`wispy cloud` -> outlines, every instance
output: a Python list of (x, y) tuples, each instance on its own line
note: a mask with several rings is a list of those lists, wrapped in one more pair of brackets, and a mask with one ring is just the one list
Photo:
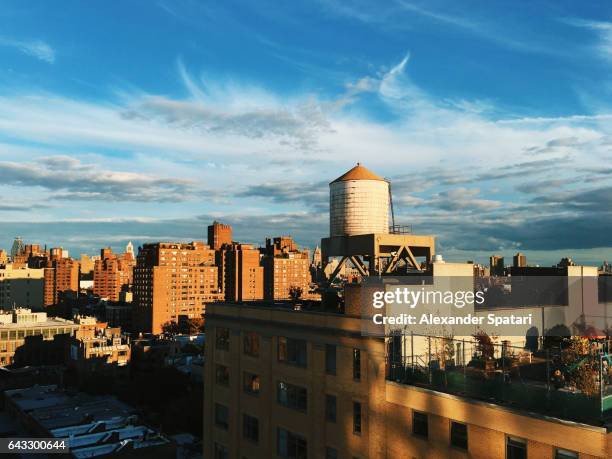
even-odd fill
[(42, 157), (36, 162), (18, 162), (0, 161), (0, 181), (4, 184), (31, 187), (40, 187), (57, 193), (49, 197), (56, 199), (68, 200), (143, 201), (166, 202), (186, 199), (193, 188), (193, 184), (186, 180), (175, 178), (163, 178), (130, 172), (104, 170), (97, 165), (83, 163), (76, 158), (64, 156)]
[(612, 62), (612, 22), (588, 20), (580, 18), (565, 18), (561, 20), (570, 25), (589, 30), (594, 33), (597, 40), (594, 45), (594, 48), (598, 55), (605, 60)]
[(52, 64), (55, 62), (55, 50), (50, 45), (43, 41), (39, 40), (17, 40), (0, 36), (0, 46), (9, 47), (14, 48), (25, 54), (33, 57), (45, 62)]

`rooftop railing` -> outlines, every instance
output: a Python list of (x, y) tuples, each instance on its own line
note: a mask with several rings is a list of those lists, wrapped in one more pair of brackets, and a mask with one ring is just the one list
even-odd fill
[(584, 354), (576, 354), (576, 349), (562, 346), (544, 348), (540, 346), (530, 349), (510, 345), (506, 343), (492, 343), (485, 340), (457, 339), (410, 334), (398, 334), (387, 338), (387, 380), (488, 402), (511, 408), (593, 425), (601, 425), (612, 418), (612, 354), (608, 354), (608, 344), (600, 342), (588, 344), (591, 348)]

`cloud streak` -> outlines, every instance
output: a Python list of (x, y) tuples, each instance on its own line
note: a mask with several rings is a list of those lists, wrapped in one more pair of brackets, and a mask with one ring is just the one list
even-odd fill
[(22, 41), (0, 36), (0, 46), (13, 48), (26, 55), (30, 56), (47, 63), (52, 64), (55, 62), (56, 56), (55, 50), (50, 45), (43, 41), (39, 40), (30, 40)]

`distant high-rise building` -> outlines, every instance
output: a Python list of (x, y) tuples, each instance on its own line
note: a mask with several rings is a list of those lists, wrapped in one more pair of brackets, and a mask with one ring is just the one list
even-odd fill
[(11, 257), (12, 258), (23, 253), (23, 249), (24, 249), (23, 245), (23, 241), (21, 237), (16, 237), (14, 240), (10, 253)]
[(490, 257), (489, 265), (490, 267), (490, 276), (503, 276), (505, 268), (504, 263), (504, 257), (496, 255)]
[(0, 250), (0, 267), (5, 267), (8, 262), (8, 255), (5, 250), (1, 249)]
[(133, 322), (135, 331), (161, 333), (164, 324), (171, 322), (178, 322), (180, 317), (200, 318), (204, 315), (207, 302), (222, 300), (218, 278), (218, 268), (214, 265), (216, 252), (201, 242), (181, 243), (145, 243), (139, 250), (134, 271), (134, 297)]
[(132, 258), (136, 259), (135, 258), (134, 249), (133, 245), (131, 241), (130, 240), (126, 246), (125, 253), (127, 254), (131, 254)]
[(57, 304), (63, 295), (71, 294), (78, 295), (79, 287), (79, 262), (70, 258), (63, 257), (64, 251), (60, 248), (55, 248), (51, 250), (51, 257), (46, 268), (44, 270), (44, 277), (45, 281), (44, 288), (44, 305), (47, 306)]
[(513, 267), (517, 268), (522, 267), (526, 267), (527, 265), (527, 260), (525, 255), (519, 252), (513, 256)]
[(300, 251), (296, 243), (289, 236), (283, 236), (266, 240), (265, 254), (263, 259), (264, 271), (264, 298), (267, 300), (284, 300), (291, 299), (291, 288), (297, 288), (301, 289), (303, 297), (307, 297), (309, 291), (311, 278), (309, 268), (310, 261), (308, 250)]
[(321, 268), (322, 264), (322, 255), (320, 247), (317, 245), (314, 250), (313, 252), (312, 261), (312, 265), (317, 268)]
[(94, 267), (93, 286), (93, 293), (111, 301), (119, 301), (121, 291), (127, 289), (132, 284), (133, 276), (133, 270), (135, 262), (132, 253), (127, 252), (122, 255), (115, 255), (109, 247), (101, 250), (100, 260), (96, 260)]
[(230, 225), (224, 224), (214, 221), (213, 224), (208, 226), (208, 244), (212, 250), (216, 250), (220, 249), (226, 244), (231, 244), (232, 240), (232, 228)]
[(260, 251), (251, 245), (247, 244), (238, 244), (234, 243), (223, 250), (225, 275), (226, 283), (224, 291), (226, 300), (237, 302), (263, 300), (264, 296), (264, 269), (261, 265), (260, 260)]
[(99, 257), (91, 257), (86, 254), (81, 254), (80, 262), (81, 276), (88, 276), (93, 275), (94, 266), (95, 264), (95, 260)]

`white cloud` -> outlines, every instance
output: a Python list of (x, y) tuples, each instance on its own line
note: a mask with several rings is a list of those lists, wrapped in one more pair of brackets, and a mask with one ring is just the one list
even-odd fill
[(612, 62), (612, 22), (598, 21), (586, 20), (578, 18), (566, 18), (562, 20), (569, 25), (590, 30), (596, 35), (597, 41), (595, 44), (595, 51), (605, 60)]
[(0, 46), (11, 47), (16, 49), (25, 54), (36, 58), (40, 60), (51, 64), (55, 62), (55, 50), (48, 44), (40, 40), (23, 41), (11, 39), (6, 37), (0, 37)]

